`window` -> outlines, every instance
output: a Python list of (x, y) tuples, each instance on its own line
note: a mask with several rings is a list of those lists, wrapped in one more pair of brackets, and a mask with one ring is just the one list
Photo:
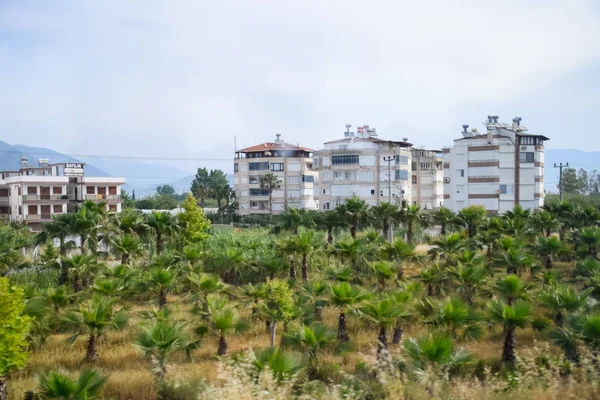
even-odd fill
[(503, 194), (513, 194), (513, 185), (500, 185), (500, 193)]
[(323, 205), (323, 209), (325, 210), (329, 210), (330, 208), (330, 204), (329, 202), (325, 202)]
[(460, 169), (462, 170), (459, 170), (460, 176), (463, 177), (464, 177), (464, 169)]
[(417, 164), (416, 162), (412, 162), (411, 165), (411, 170), (413, 170), (413, 171), (417, 169)]
[(283, 171), (284, 169), (284, 164), (282, 163), (271, 163), (271, 171)]
[(373, 189), (371, 189), (371, 195), (374, 196), (375, 194), (375, 190)]
[(249, 184), (258, 184), (259, 182), (259, 178), (256, 176), (249, 176)]
[(58, 204), (60, 205), (53, 205), (53, 212), (56, 214), (62, 214), (62, 205)]
[(287, 184), (300, 184), (300, 176), (289, 176), (288, 174), (287, 179)]
[(395, 180), (408, 180), (408, 170), (396, 170), (395, 173)]
[(332, 156), (332, 165), (356, 164), (359, 164), (359, 155), (336, 155)]
[(531, 136), (523, 136), (519, 138), (519, 143), (522, 145), (534, 145), (535, 143), (535, 138)]
[(252, 208), (256, 208), (258, 207), (258, 203), (253, 201), (250, 202), (250, 207)]
[(254, 171), (269, 170), (269, 162), (250, 162), (249, 165), (249, 171)]
[(98, 187), (98, 194), (101, 195), (106, 195), (106, 187)]
[(334, 200), (334, 208), (340, 207), (339, 206), (343, 203), (339, 200), (336, 200), (335, 202)]
[(314, 158), (313, 161), (314, 168), (318, 168), (319, 166), (319, 158)]
[(404, 155), (397, 155), (396, 154), (395, 159), (396, 164), (403, 164), (407, 165), (409, 160), (409, 157)]
[(117, 212), (117, 205), (109, 205), (109, 212)]
[(63, 194), (63, 187), (61, 186), (54, 186), (52, 189), (52, 194), (56, 195), (60, 195)]
[(330, 179), (330, 173), (328, 172), (323, 172), (323, 181), (329, 181)]
[(36, 205), (29, 205), (28, 208), (28, 214), (31, 215), (37, 215), (38, 213), (38, 206)]
[(27, 189), (27, 194), (30, 195), (37, 195), (37, 187), (33, 186), (28, 186)]
[(268, 196), (269, 194), (269, 190), (265, 189), (249, 189), (249, 195), (252, 196)]
[(238, 163), (234, 163), (234, 173), (237, 173), (238, 171)]
[(374, 171), (370, 170), (364, 170), (358, 172), (360, 181), (365, 182), (373, 182), (375, 179), (374, 175)]
[(307, 175), (303, 175), (302, 178), (302, 182), (314, 183), (314, 176)]
[(86, 194), (90, 195), (95, 194), (95, 187), (93, 186), (87, 186), (86, 189)]
[(108, 189), (108, 194), (111, 195), (117, 195), (117, 187), (115, 186), (109, 186)]
[(8, 189), (0, 189), (0, 197), (8, 197)]
[(532, 152), (521, 152), (523, 153), (519, 153), (520, 161), (520, 163), (534, 163), (534, 153)]
[(343, 172), (334, 172), (334, 181), (342, 181), (344, 180), (343, 176)]
[(414, 175), (412, 177), (412, 184), (417, 184), (417, 177), (418, 176)]

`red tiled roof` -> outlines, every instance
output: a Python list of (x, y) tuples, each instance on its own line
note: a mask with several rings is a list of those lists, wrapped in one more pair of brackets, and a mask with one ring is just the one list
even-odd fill
[(238, 152), (244, 152), (242, 153), (251, 152), (256, 152), (278, 150), (298, 150), (310, 152), (314, 151), (311, 149), (283, 142), (283, 143), (266, 142), (264, 143), (242, 149), (235, 151)]

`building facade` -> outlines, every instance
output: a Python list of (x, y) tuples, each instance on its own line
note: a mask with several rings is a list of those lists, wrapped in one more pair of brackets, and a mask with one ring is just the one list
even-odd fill
[(411, 179), (412, 191), (412, 204), (427, 210), (438, 209), (443, 205), (444, 199), (444, 187), (443, 180), (444, 176), (443, 163), (443, 154), (441, 150), (437, 151), (412, 148), (412, 159), (411, 167), (412, 173)]
[(487, 133), (479, 134), (476, 129), (469, 131), (467, 125), (463, 125), (462, 138), (454, 140), (454, 147), (444, 149), (444, 205), (456, 212), (471, 205), (483, 206), (487, 211), (494, 213), (504, 213), (518, 204), (527, 209), (536, 209), (544, 205), (544, 142), (549, 139), (542, 135), (530, 134), (525, 126), (521, 126), (521, 117), (514, 118), (512, 124), (498, 123), (498, 116), (488, 116), (488, 120), (484, 123)]
[(50, 164), (46, 159), (39, 160), (38, 168), (29, 165), (26, 158), (22, 158), (20, 170), (14, 171), (6, 171), (0, 172), (0, 217), (13, 221), (25, 221), (33, 231), (39, 231), (43, 223), (51, 221), (53, 215), (66, 213), (74, 211), (80, 203), (86, 200), (106, 202), (108, 212), (121, 212), (121, 187), (125, 182), (125, 178), (109, 177), (88, 177), (84, 175), (85, 163), (58, 163)]
[(324, 149), (316, 152), (314, 156), (314, 169), (318, 171), (319, 176), (315, 196), (318, 196), (320, 209), (325, 210), (335, 209), (347, 199), (356, 196), (364, 200), (371, 205), (378, 205), (382, 202), (391, 202), (402, 207), (412, 204), (411, 171), (411, 144), (404, 139), (401, 141), (385, 140), (378, 137), (375, 129), (371, 129), (367, 126), (359, 126), (356, 133), (350, 131), (351, 126), (347, 124), (344, 138), (324, 143)]
[[(274, 142), (268, 142), (235, 151), (234, 168), (234, 185), (236, 196), (239, 206), (238, 213), (242, 215), (257, 214), (277, 214), (283, 212), (288, 206), (300, 209), (319, 209), (318, 203), (314, 196), (314, 186), (318, 175), (313, 169), (312, 150), (301, 146), (285, 143), (279, 135)], [(271, 204), (269, 204), (269, 190), (261, 188), (261, 178), (268, 173), (273, 173), (280, 181), (281, 188), (271, 192)]]

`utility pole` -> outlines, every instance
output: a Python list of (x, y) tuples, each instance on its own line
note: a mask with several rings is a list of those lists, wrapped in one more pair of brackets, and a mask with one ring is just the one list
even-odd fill
[(563, 168), (567, 168), (569, 167), (569, 163), (568, 162), (563, 165), (562, 161), (561, 163), (557, 164), (555, 162), (554, 167), (555, 168), (559, 168), (559, 196), (561, 203), (563, 200), (563, 193), (562, 176)]
[[(391, 163), (394, 159), (395, 161), (395, 156), (384, 156), (383, 161), (388, 163), (388, 201), (390, 205), (392, 204), (391, 185), (392, 180), (391, 173)], [(389, 230), (388, 239), (391, 244), (393, 241), (393, 222), (391, 219), (389, 222)]]

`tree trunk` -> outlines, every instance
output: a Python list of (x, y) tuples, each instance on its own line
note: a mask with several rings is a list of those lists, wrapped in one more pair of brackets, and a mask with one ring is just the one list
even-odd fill
[(380, 360), (385, 360), (388, 358), (387, 356), (388, 340), (386, 328), (382, 326), (381, 325), (378, 337), (377, 359)]
[(553, 265), (553, 262), (552, 255), (550, 254), (546, 256), (545, 261), (545, 268), (550, 269), (551, 269)]
[(330, 246), (333, 242), (333, 230), (332, 228), (328, 228), (327, 233), (327, 241)]
[(395, 344), (399, 344), (402, 338), (403, 334), (403, 328), (401, 324), (401, 320), (397, 318), (396, 324), (394, 328), (392, 343)]
[(121, 263), (122, 265), (126, 265), (128, 261), (129, 257), (129, 254), (123, 253), (121, 259)]
[(555, 325), (558, 327), (562, 327), (563, 325), (563, 318), (562, 313), (558, 312), (554, 315), (553, 321), (554, 320)]
[(388, 219), (384, 219), (383, 223), (383, 227), (382, 232), (383, 230), (383, 236), (387, 239), (389, 236), (389, 224), (387, 220)]
[(159, 232), (157, 232), (156, 235), (156, 254), (159, 256), (163, 249), (162, 236), (163, 235)]
[(80, 275), (76, 272), (75, 272), (73, 278), (73, 289), (75, 293), (77, 293), (81, 291), (81, 286), (79, 276)]
[(68, 274), (69, 274), (68, 269), (68, 267), (62, 264), (62, 259), (61, 261), (61, 272), (58, 280), (58, 284), (60, 285), (64, 285), (68, 283), (69, 279)]
[(350, 229), (350, 232), (352, 239), (356, 239), (357, 229), (357, 225), (352, 225)]
[(413, 223), (411, 222), (409, 222), (407, 226), (407, 242), (410, 244), (412, 244), (413, 238)]
[(160, 309), (164, 308), (167, 304), (167, 299), (166, 292), (164, 288), (161, 288), (159, 294), (159, 307)]
[(65, 238), (66, 237), (62, 236), (59, 239), (60, 247), (59, 252), (60, 250), (60, 255), (64, 257), (66, 256)]
[(205, 197), (204, 193), (201, 193), (200, 196), (200, 207), (203, 208), (204, 208), (205, 204)]
[(217, 352), (218, 356), (222, 356), (226, 354), (227, 352), (228, 345), (224, 336), (225, 335), (221, 335), (218, 342), (218, 350)]
[(505, 329), (504, 335), (504, 339), (502, 355), (502, 362), (505, 363), (514, 364), (515, 360), (515, 328), (511, 328), (509, 329)]
[(85, 243), (85, 237), (86, 236), (82, 235), (80, 237), (81, 245), (81, 249), (80, 247), (81, 254), (86, 254)]
[(340, 311), (339, 317), (338, 320), (338, 332), (337, 339), (346, 342), (350, 340), (347, 330), (346, 316), (344, 312), (345, 311)]
[(292, 279), (296, 279), (297, 275), (296, 272), (296, 270), (294, 262), (291, 262), (290, 265), (289, 273), (289, 277)]
[(277, 321), (273, 321), (271, 324), (270, 341), (271, 347), (273, 350), (275, 343), (276, 331), (276, 327)]
[(545, 228), (545, 235), (547, 238), (550, 237), (551, 233), (551, 231), (548, 227), (546, 230)]
[(308, 265), (307, 258), (306, 254), (303, 254), (302, 259), (302, 264), (301, 269), (302, 279), (305, 281), (309, 280), (308, 279)]
[(266, 321), (265, 319), (265, 323), (266, 333), (268, 333), (268, 335), (271, 331), (271, 322), (268, 318)]
[(3, 375), (4, 376), (0, 376), (0, 400), (8, 400), (7, 377)]
[(89, 336), (88, 343), (85, 361), (88, 362), (94, 362), (98, 360), (98, 356), (96, 348), (96, 337), (93, 333)]
[(397, 274), (397, 280), (403, 280), (404, 272), (402, 263), (399, 263)]
[(446, 234), (446, 224), (444, 223), (441, 224), (441, 229), (440, 234), (441, 236), (445, 236)]
[(433, 287), (431, 284), (428, 284), (426, 285), (427, 289), (427, 296), (429, 297), (433, 297), (434, 294)]
[(315, 320), (316, 319), (318, 321), (322, 321), (323, 317), (323, 308), (321, 305), (317, 304), (314, 309)]
[(272, 190), (269, 190), (269, 214), (272, 215)]

